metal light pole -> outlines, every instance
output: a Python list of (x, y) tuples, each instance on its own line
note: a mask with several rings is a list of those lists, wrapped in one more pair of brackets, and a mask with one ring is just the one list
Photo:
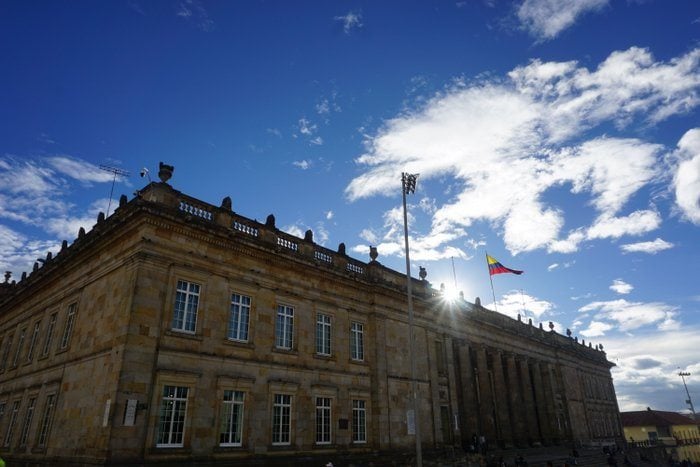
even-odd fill
[(407, 291), (409, 323), (409, 338), (411, 373), (411, 385), (413, 409), (413, 418), (415, 434), (416, 454), (416, 467), (422, 467), (422, 457), (418, 402), (416, 379), (416, 369), (414, 335), (414, 327), (413, 323), (414, 317), (413, 311), (412, 286), (410, 267), (407, 214), (406, 195), (415, 192), (416, 184), (417, 174), (402, 173), (402, 190), (404, 229), (406, 268)]
[(685, 379), (686, 376), (690, 376), (692, 374), (688, 372), (682, 372), (682, 371), (677, 374), (682, 378), (686, 393), (688, 398), (686, 402), (690, 407), (693, 417), (693, 419), (696, 419), (696, 416), (694, 408), (691, 397), (688, 390)]

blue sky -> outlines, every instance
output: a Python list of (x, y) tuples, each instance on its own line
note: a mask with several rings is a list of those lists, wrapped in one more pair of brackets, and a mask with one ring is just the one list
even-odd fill
[(686, 410), (679, 369), (693, 373), (688, 380), (691, 395), (700, 405), (700, 242), (700, 4), (696, 1), (626, 0), (300, 1), (113, 0), (56, 2), (10, 1), (0, 2), (0, 269), (13, 271), (15, 279), (64, 239), (73, 241), (80, 226), (91, 228), (99, 211), (107, 211), (113, 175), (98, 168), (104, 164), (132, 172), (116, 181), (114, 199), (147, 183), (138, 173), (145, 166), (155, 180), (159, 160), (174, 165), (173, 187), (214, 205), (231, 195), (236, 213), (261, 220), (273, 212), (281, 229), (300, 236), (310, 227), (317, 242), (334, 249), (343, 241), (353, 257), (368, 261), (369, 245), (377, 246), (382, 264), (403, 271), (400, 172), (419, 173), (418, 190), (409, 197), (412, 269), (424, 266), (434, 287), (444, 284), (494, 307), (485, 258), (486, 251), (508, 267), (525, 270), (525, 274), (494, 276), (498, 312), (571, 329), (579, 339), (603, 344), (610, 359), (621, 409)]

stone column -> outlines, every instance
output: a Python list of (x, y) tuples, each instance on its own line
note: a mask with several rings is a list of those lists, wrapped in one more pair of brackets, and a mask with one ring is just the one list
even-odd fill
[(529, 440), (533, 444), (539, 444), (541, 441), (541, 435), (533, 392), (533, 384), (531, 380), (528, 359), (525, 357), (519, 360), (520, 372), (522, 385), (523, 405), (527, 431)]
[(507, 383), (509, 387), (508, 396), (511, 409), (512, 425), (512, 431), (514, 440), (516, 445), (522, 447), (526, 447), (528, 437), (525, 414), (524, 408), (525, 408), (522, 391), (522, 386), (518, 376), (516, 364), (515, 355), (511, 354), (506, 354), (506, 367)]
[(480, 435), (484, 435), (489, 443), (493, 443), (498, 437), (496, 426), (496, 421), (494, 415), (494, 403), (492, 395), (491, 381), (488, 366), (487, 353), (486, 348), (482, 346), (477, 351), (477, 361), (479, 385), (479, 393), (480, 397), (479, 406), (479, 414), (481, 422), (481, 431)]
[(496, 415), (500, 429), (500, 438), (503, 447), (509, 448), (513, 446), (513, 436), (509, 402), (509, 395), (512, 389), (506, 385), (503, 364), (502, 351), (496, 351), (493, 355), (493, 374), (496, 410)]
[(547, 404), (540, 365), (539, 361), (533, 361), (530, 366), (532, 370), (532, 381), (535, 397), (535, 406), (537, 411), (537, 415), (540, 425), (540, 431), (542, 438), (542, 442), (545, 444), (550, 444), (552, 435), (549, 420), (546, 408)]
[(474, 375), (474, 369), (472, 365), (468, 344), (461, 342), (458, 346), (459, 367), (458, 371), (459, 383), (459, 392), (458, 396), (459, 406), (460, 427), (462, 443), (463, 448), (467, 449), (472, 442), (471, 437), (479, 431), (478, 418), (478, 407), (476, 401), (476, 395)]
[(563, 430), (560, 430), (557, 421), (557, 410), (555, 396), (556, 392), (556, 388), (552, 373), (552, 365), (547, 362), (542, 364), (541, 369), (543, 373), (543, 382), (545, 402), (545, 408), (547, 412), (549, 426), (552, 440), (557, 444), (564, 435)]

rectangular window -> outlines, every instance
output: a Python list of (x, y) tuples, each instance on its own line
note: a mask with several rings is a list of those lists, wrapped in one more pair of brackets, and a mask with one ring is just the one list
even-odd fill
[(41, 448), (45, 447), (48, 439), (55, 403), (56, 395), (54, 394), (47, 395), (42, 418), (41, 425), (37, 440), (37, 445)]
[(354, 443), (366, 443), (367, 439), (366, 432), (366, 404), (364, 400), (352, 400), (352, 439)]
[(197, 308), (199, 305), (199, 293), (200, 285), (192, 282), (177, 280), (177, 290), (175, 293), (175, 309), (173, 315), (173, 330), (195, 333), (197, 325)]
[(0, 371), (4, 371), (6, 369), (7, 361), (8, 360), (11, 347), (13, 339), (13, 334), (9, 334), (4, 342), (4, 347), (2, 356), (2, 360), (0, 362)]
[(6, 402), (4, 401), (2, 402), (0, 402), (0, 425), (2, 425), (2, 422), (4, 418), (4, 415), (6, 407)]
[(17, 419), (19, 411), (20, 406), (20, 402), (21, 401), (17, 400), (13, 402), (12, 411), (10, 415), (10, 418), (4, 440), (3, 446), (8, 447), (11, 445), (14, 429)]
[(293, 347), (293, 333), (294, 307), (283, 305), (278, 305), (276, 327), (276, 347), (287, 350), (291, 350)]
[(30, 398), (25, 416), (24, 422), (20, 439), (20, 446), (26, 446), (30, 427), (32, 421), (36, 398)]
[(176, 295), (172, 325), (172, 329), (175, 330), (193, 333), (195, 332), (200, 289), (200, 285), (195, 283), (189, 282), (182, 280), (178, 280), (177, 285)]
[(28, 363), (32, 361), (34, 352), (38, 338), (40, 327), (40, 320), (35, 325), (32, 334), (29, 347), (27, 354), (27, 361)]
[(232, 340), (241, 341), (246, 341), (248, 340), (251, 299), (250, 297), (233, 293), (231, 297), (228, 338)]
[(443, 375), (447, 374), (447, 368), (445, 358), (444, 346), (442, 341), (435, 341), (436, 362), (437, 370), (438, 374)]
[(182, 387), (165, 385), (163, 389), (159, 418), (158, 432), (156, 446), (159, 447), (182, 447), (184, 444), (184, 432), (187, 406), (188, 388)]
[(274, 397), (273, 413), (272, 432), (272, 445), (287, 445), (291, 444), (291, 412), (292, 396), (284, 394), (275, 394)]
[(244, 392), (232, 390), (224, 390), (223, 410), (220, 437), (220, 446), (242, 446), (242, 428), (244, 404)]
[(331, 440), (331, 398), (325, 397), (316, 397), (316, 444), (330, 444)]
[(42, 356), (47, 356), (49, 353), (53, 335), (57, 319), (57, 313), (53, 313), (50, 317), (49, 324), (47, 328), (47, 331), (42, 352)]
[(316, 335), (316, 353), (320, 355), (329, 356), (331, 355), (331, 317), (328, 315), (319, 313), (317, 314)]
[(25, 337), (27, 328), (25, 328), (20, 331), (17, 347), (15, 351), (15, 355), (13, 361), (12, 366), (17, 366), (24, 342)]
[(66, 349), (70, 343), (70, 339), (72, 334), (76, 312), (77, 305), (78, 304), (74, 303), (70, 305), (69, 304), (66, 320), (62, 337), (60, 345), (60, 349)]
[(350, 346), (351, 358), (353, 360), (361, 361), (364, 360), (364, 353), (363, 324), (356, 322), (352, 322), (351, 325)]

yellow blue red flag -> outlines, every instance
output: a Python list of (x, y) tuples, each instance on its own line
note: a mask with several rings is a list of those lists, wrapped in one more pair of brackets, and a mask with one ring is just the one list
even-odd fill
[(504, 266), (494, 258), (487, 254), (486, 256), (490, 275), (500, 274), (505, 273), (511, 273), (519, 275), (525, 271), (511, 269)]

